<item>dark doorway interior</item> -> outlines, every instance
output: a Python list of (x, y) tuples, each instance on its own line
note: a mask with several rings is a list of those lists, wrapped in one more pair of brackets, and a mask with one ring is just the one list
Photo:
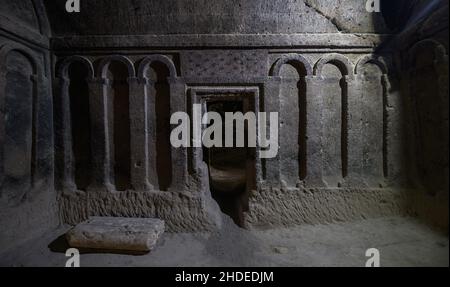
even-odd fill
[[(243, 212), (247, 210), (247, 199), (249, 176), (249, 161), (251, 152), (248, 147), (213, 147), (203, 149), (204, 154), (203, 157), (208, 165), (209, 171), (209, 180), (212, 197), (217, 201), (223, 213), (229, 215), (238, 226), (243, 227)], [(243, 101), (236, 100), (234, 101), (214, 101), (206, 103), (208, 112), (216, 112), (221, 115), (223, 124), (222, 126), (223, 146), (225, 146), (225, 112), (239, 112), (246, 113)], [(236, 145), (236, 127), (234, 127), (234, 146)], [(247, 129), (245, 133), (245, 138), (247, 138)]]
[(131, 173), (130, 160), (131, 156), (130, 137), (129, 95), (128, 72), (127, 66), (122, 63), (113, 61), (109, 66), (108, 77), (112, 82), (111, 91), (110, 98), (112, 99), (108, 102), (111, 104), (109, 118), (110, 116), (110, 129), (112, 138), (111, 143), (113, 143), (111, 150), (113, 154), (111, 157), (113, 159), (114, 167), (113, 175), (115, 186), (118, 191), (124, 191), (131, 188)]
[(92, 171), (91, 166), (91, 160), (92, 156), (91, 149), (90, 112), (89, 114), (89, 92), (88, 83), (86, 80), (86, 76), (88, 72), (86, 68), (83, 64), (76, 62), (71, 65), (69, 70), (70, 84), (69, 88), (70, 102), (70, 107), (72, 135), (72, 144), (75, 168), (74, 173), (76, 189), (86, 191), (88, 186), (91, 182), (91, 175)]

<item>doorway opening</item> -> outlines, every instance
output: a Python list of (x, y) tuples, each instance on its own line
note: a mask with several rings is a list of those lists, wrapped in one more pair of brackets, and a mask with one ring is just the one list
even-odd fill
[[(234, 125), (233, 130), (234, 147), (225, 147), (225, 125), (223, 123), (222, 127), (222, 147), (203, 148), (203, 158), (208, 167), (210, 190), (213, 198), (218, 204), (222, 212), (226, 214), (232, 218), (236, 225), (244, 228), (244, 212), (248, 210), (248, 194), (255, 186), (254, 181), (255, 175), (255, 148), (248, 147), (248, 128), (246, 123), (245, 128), (245, 147), (236, 147), (236, 125)], [(217, 112), (225, 123), (225, 113), (229, 112), (233, 113), (240, 112), (244, 114), (249, 111), (249, 104), (247, 99), (238, 99), (235, 98), (228, 100), (219, 99), (206, 102), (206, 106), (207, 112)]]

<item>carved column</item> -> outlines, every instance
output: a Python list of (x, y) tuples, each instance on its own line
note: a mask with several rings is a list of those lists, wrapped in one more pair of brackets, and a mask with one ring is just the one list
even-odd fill
[(323, 97), (320, 92), (323, 80), (323, 77), (313, 76), (305, 76), (306, 88), (306, 100), (307, 104), (306, 111), (306, 145), (307, 153), (306, 163), (307, 167), (306, 173), (306, 177), (304, 181), (306, 187), (322, 187), (325, 185), (323, 181), (323, 144), (322, 140), (323, 136), (323, 122), (322, 118), (323, 114)]
[(406, 175), (404, 166), (406, 161), (405, 156), (406, 152), (404, 151), (405, 141), (404, 129), (407, 127), (403, 124), (407, 121), (403, 118), (407, 115), (407, 113), (403, 106), (399, 80), (394, 77), (387, 75), (382, 75), (382, 81), (385, 95), (386, 123), (385, 127), (387, 130), (385, 131), (386, 137), (386, 147), (384, 161), (385, 169), (385, 175), (389, 185), (401, 185), (405, 184)]
[[(365, 141), (362, 138), (362, 107), (361, 100), (362, 96), (360, 80), (350, 76), (344, 76), (345, 84), (345, 93), (343, 99), (346, 99), (347, 107), (347, 111), (345, 120), (347, 123), (346, 130), (341, 131), (342, 136), (348, 138), (342, 142), (347, 145), (346, 148), (347, 154), (345, 159), (345, 154), (342, 155), (342, 160), (347, 162), (347, 175), (343, 182), (347, 186), (356, 187), (365, 185), (363, 180), (362, 171), (363, 148), (362, 141)], [(345, 107), (343, 104), (343, 113)]]
[(148, 80), (145, 78), (138, 79), (133, 77), (128, 79), (129, 85), (129, 95), (130, 103), (129, 107), (130, 123), (130, 129), (131, 167), (131, 183), (134, 190), (143, 191), (153, 189), (149, 182), (149, 154), (148, 131), (148, 98), (147, 94)]
[[(171, 191), (182, 191), (186, 189), (187, 173), (188, 167), (188, 163), (187, 148), (182, 147), (178, 148), (171, 146), (172, 160), (172, 183), (169, 189)], [(170, 111), (171, 115), (177, 112), (187, 112), (186, 103), (186, 86), (184, 82), (181, 78), (175, 77), (167, 78), (170, 86)]]
[[(35, 152), (34, 183), (39, 185), (38, 188), (48, 188), (52, 186), (53, 164), (54, 161), (53, 156), (53, 116), (52, 99), (49, 93), (49, 85), (48, 87), (49, 79), (43, 74), (37, 76), (36, 81), (36, 88), (35, 107), (33, 123), (35, 127)], [(74, 183), (73, 176), (73, 170), (72, 173), (72, 183)]]
[(60, 152), (60, 162), (59, 171), (61, 178), (61, 183), (63, 190), (70, 191), (76, 190), (75, 180), (74, 179), (74, 166), (72, 144), (72, 138), (71, 115), (70, 103), (69, 86), (70, 82), (68, 78), (56, 78), (56, 84), (58, 88), (57, 94), (59, 97), (59, 107), (58, 119), (59, 117), (58, 134), (59, 138), (58, 140)]
[(109, 137), (108, 114), (108, 104), (107, 91), (110, 83), (107, 79), (97, 78), (89, 82), (89, 102), (90, 108), (91, 130), (92, 167), (92, 181), (88, 189), (90, 190), (113, 191), (114, 187), (111, 181), (111, 165)]
[[(270, 112), (275, 112), (279, 113), (280, 109), (281, 77), (270, 77), (265, 84), (264, 89), (264, 94), (259, 96), (264, 96), (264, 107), (262, 107), (267, 114), (266, 120), (269, 121), (270, 117)], [(281, 180), (280, 175), (280, 150), (278, 150), (277, 156), (273, 158), (261, 159), (261, 169), (263, 169), (262, 174), (263, 179), (266, 185), (270, 187), (280, 187)], [(270, 122), (266, 123), (267, 127), (267, 134), (269, 134), (270, 128)], [(278, 121), (278, 129), (280, 132), (280, 121)], [(278, 147), (280, 146), (279, 137), (278, 142)]]

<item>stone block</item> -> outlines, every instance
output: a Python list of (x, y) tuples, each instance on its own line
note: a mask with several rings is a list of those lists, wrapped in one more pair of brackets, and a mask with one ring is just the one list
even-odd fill
[(76, 248), (95, 249), (116, 250), (140, 252), (147, 252), (152, 250), (161, 234), (164, 232), (165, 224), (162, 220), (150, 218), (132, 218), (110, 217), (90, 217), (88, 220), (77, 225), (66, 234), (67, 240), (70, 246)]

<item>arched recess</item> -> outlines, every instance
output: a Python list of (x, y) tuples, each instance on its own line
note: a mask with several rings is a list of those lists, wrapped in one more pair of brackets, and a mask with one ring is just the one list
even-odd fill
[(57, 134), (63, 137), (55, 140), (63, 147), (67, 147), (67, 150), (56, 150), (61, 154), (57, 155), (58, 162), (58, 170), (67, 169), (69, 173), (66, 178), (61, 179), (67, 181), (65, 185), (67, 188), (70, 184), (76, 189), (85, 191), (91, 182), (92, 167), (91, 133), (89, 95), (89, 81), (94, 80), (94, 70), (92, 64), (89, 59), (79, 56), (72, 56), (63, 60), (59, 65), (57, 76), (61, 83), (62, 90), (60, 96), (66, 99), (58, 99), (55, 104), (61, 108), (55, 113), (59, 119), (57, 126)]
[(348, 81), (354, 79), (353, 66), (347, 57), (340, 54), (329, 54), (320, 59), (316, 64), (314, 71), (315, 75), (322, 79), (323, 83), (322, 93), (323, 101), (323, 113), (322, 117), (323, 123), (323, 178), (327, 185), (333, 187), (338, 186), (343, 178), (347, 177), (348, 169)]
[(58, 64), (58, 69), (56, 74), (58, 78), (68, 78), (70, 65), (74, 63), (79, 63), (85, 66), (87, 74), (86, 75), (86, 79), (92, 80), (93, 79), (95, 74), (93, 66), (90, 60), (85, 57), (79, 56), (72, 56), (65, 58), (62, 62)]
[(407, 64), (411, 67), (415, 65), (421, 65), (417, 62), (419, 59), (417, 56), (420, 51), (427, 51), (433, 55), (432, 63), (436, 65), (445, 64), (448, 60), (448, 55), (445, 46), (435, 40), (431, 39), (427, 39), (420, 41), (415, 44), (409, 49), (407, 57)]
[(284, 138), (280, 143), (280, 156), (281, 180), (288, 186), (296, 186), (302, 180), (306, 179), (307, 169), (307, 139), (306, 135), (307, 123), (307, 100), (306, 95), (307, 90), (305, 76), (312, 76), (312, 67), (308, 60), (299, 54), (290, 54), (279, 59), (272, 68), (272, 76), (276, 76), (281, 78), (280, 93), (280, 138)]
[(135, 71), (133, 63), (125, 56), (116, 55), (103, 58), (99, 64), (97, 73), (101, 78), (105, 80), (106, 86), (104, 90), (106, 94), (107, 115), (108, 127), (108, 137), (107, 141), (109, 145), (111, 168), (111, 182), (114, 183), (116, 190), (120, 191), (124, 191), (131, 188), (131, 174), (130, 117), (130, 111), (129, 107), (130, 101), (130, 91), (129, 78), (135, 78)]
[(409, 94), (413, 103), (415, 119), (415, 140), (416, 148), (414, 153), (417, 158), (417, 171), (423, 185), (431, 194), (435, 194), (441, 190), (448, 190), (448, 157), (443, 157), (442, 154), (448, 154), (448, 56), (445, 47), (435, 40), (427, 39), (417, 43), (409, 50), (406, 63), (410, 70), (409, 77), (410, 86)]
[(172, 164), (173, 160), (172, 150), (170, 140), (170, 134), (171, 128), (170, 124), (171, 108), (171, 89), (169, 79), (175, 78), (177, 74), (174, 64), (168, 57), (161, 55), (152, 55), (143, 59), (138, 70), (138, 76), (146, 80), (147, 84), (146, 88), (148, 97), (148, 125), (150, 128), (150, 137), (148, 141), (149, 147), (149, 159), (150, 163), (149, 178), (150, 182), (153, 186), (157, 186), (159, 190), (166, 191), (170, 188), (173, 180), (173, 168)]
[(321, 58), (316, 64), (314, 68), (314, 75), (321, 76), (322, 76), (324, 71), (323, 71), (325, 66), (329, 64), (331, 64), (337, 67), (340, 71), (342, 75), (345, 75), (351, 77), (349, 78), (353, 78), (353, 66), (349, 59), (343, 55), (334, 53), (332, 53)]
[(387, 135), (388, 129), (387, 125), (388, 117), (387, 105), (388, 101), (387, 96), (387, 66), (385, 62), (381, 57), (372, 54), (366, 55), (360, 58), (356, 66), (355, 71), (360, 82), (362, 119), (363, 124), (362, 131), (363, 145), (362, 149), (363, 173), (366, 183), (370, 186), (379, 186), (382, 179), (388, 176), (387, 153)]
[(14, 44), (6, 44), (0, 48), (0, 188), (1, 196), (9, 204), (17, 203), (28, 193), (33, 186), (37, 163), (37, 131), (36, 127), (37, 121), (37, 78), (42, 72), (37, 64), (35, 56), (31, 50)]
[(290, 63), (297, 63), (297, 64), (302, 66), (304, 71), (305, 75), (311, 76), (313, 73), (312, 65), (308, 59), (299, 54), (289, 54), (282, 57), (278, 60), (276, 62), (274, 66), (272, 67), (271, 72), (271, 76), (276, 76), (274, 77), (280, 76), (281, 69), (283, 65)]
[(157, 62), (161, 63), (165, 65), (169, 72), (170, 77), (173, 78), (177, 77), (177, 72), (174, 64), (171, 59), (166, 56), (162, 55), (151, 55), (146, 57), (141, 61), (141, 62), (138, 69), (138, 76), (141, 77), (145, 77), (147, 73), (147, 71), (150, 67), (153, 62)]

